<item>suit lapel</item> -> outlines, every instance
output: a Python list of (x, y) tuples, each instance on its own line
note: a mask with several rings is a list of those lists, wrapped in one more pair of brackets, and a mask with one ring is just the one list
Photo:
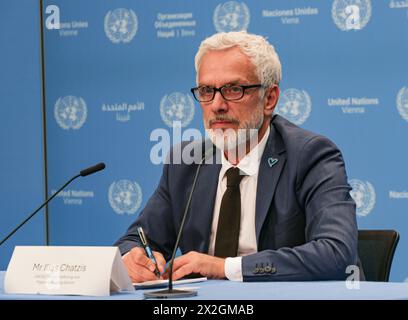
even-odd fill
[(256, 221), (255, 219), (257, 243), (259, 247), (259, 238), (262, 226), (264, 222), (273, 198), (280, 175), (284, 167), (286, 161), (285, 150), (280, 135), (275, 129), (272, 122), (270, 129), (270, 133), (260, 164), (258, 176), (256, 202)]

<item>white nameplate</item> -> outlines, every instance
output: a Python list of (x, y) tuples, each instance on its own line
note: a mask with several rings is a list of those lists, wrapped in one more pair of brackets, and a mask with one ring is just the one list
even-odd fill
[(6, 272), (4, 287), (7, 294), (38, 294), (61, 295), (75, 295), (106, 296), (115, 291), (135, 291), (128, 275), (117, 247), (69, 247), (47, 246), (16, 246)]

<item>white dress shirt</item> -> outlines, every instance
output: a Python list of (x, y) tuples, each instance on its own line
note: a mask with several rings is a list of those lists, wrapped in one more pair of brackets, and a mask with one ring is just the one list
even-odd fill
[[(242, 270), (242, 256), (248, 255), (257, 252), (257, 244), (255, 224), (256, 199), (258, 175), (260, 163), (270, 132), (269, 126), (261, 140), (245, 157), (241, 159), (237, 166), (240, 170), (244, 172), (246, 176), (242, 179), (240, 184), (241, 204), (241, 216), (238, 251), (238, 257), (226, 258), (225, 265), (225, 272), (227, 279), (235, 281), (243, 281)], [(226, 190), (226, 178), (225, 174), (227, 170), (233, 166), (225, 157), (222, 152), (222, 166), (219, 175), (218, 184), (214, 209), (210, 240), (208, 254), (214, 255), (216, 236), (218, 224), (220, 207), (223, 195)]]

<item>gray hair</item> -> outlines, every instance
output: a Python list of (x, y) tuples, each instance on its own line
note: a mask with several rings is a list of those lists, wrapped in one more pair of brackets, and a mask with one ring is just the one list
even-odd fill
[(230, 48), (236, 46), (240, 48), (244, 54), (246, 54), (255, 67), (255, 71), (261, 83), (267, 86), (274, 85), (272, 84), (278, 85), (282, 76), (281, 65), (279, 57), (274, 48), (264, 37), (254, 34), (250, 34), (245, 31), (238, 32), (229, 32), (217, 33), (209, 37), (202, 41), (195, 57), (195, 67), (197, 74), (203, 57), (209, 50), (221, 50)]

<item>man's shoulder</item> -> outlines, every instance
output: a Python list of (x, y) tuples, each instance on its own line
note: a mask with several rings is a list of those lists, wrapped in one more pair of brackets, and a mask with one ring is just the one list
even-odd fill
[(294, 143), (303, 143), (317, 136), (322, 136), (312, 131), (310, 131), (302, 128), (283, 117), (279, 115), (274, 115), (272, 122), (272, 124), (276, 130), (282, 137), (282, 138)]
[(332, 141), (327, 137), (321, 134), (310, 131), (302, 128), (298, 126), (281, 116), (275, 115), (272, 121), (272, 125), (282, 140), (286, 150), (298, 151), (302, 149), (309, 144), (318, 144), (325, 145), (337, 148), (333, 141)]

